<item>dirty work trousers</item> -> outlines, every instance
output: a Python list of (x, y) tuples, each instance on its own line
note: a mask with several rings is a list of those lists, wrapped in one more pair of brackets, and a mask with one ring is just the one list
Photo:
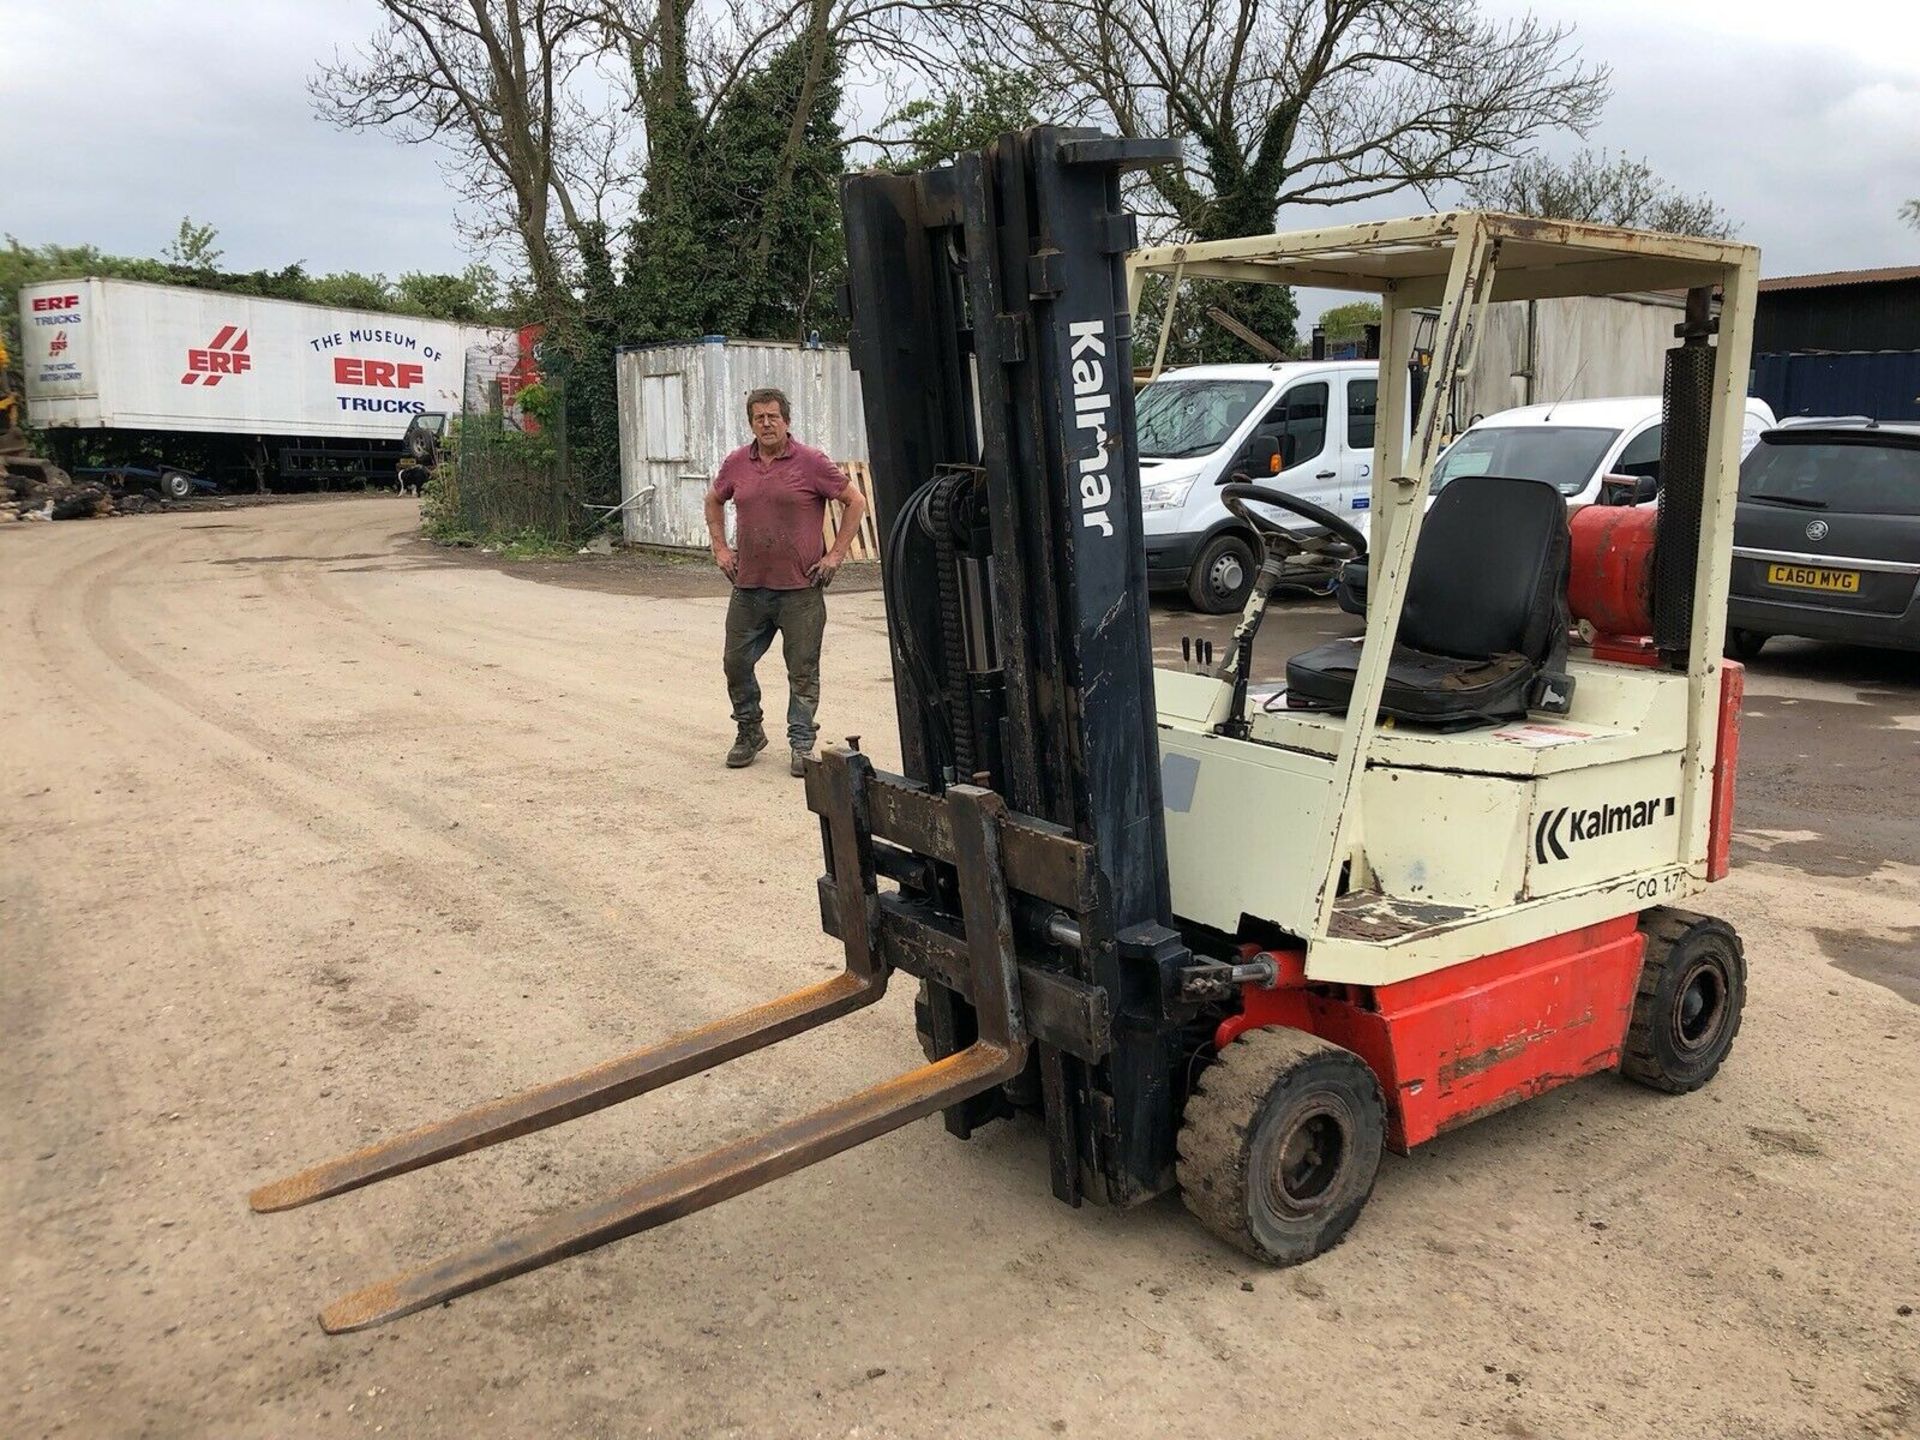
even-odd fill
[(792, 590), (734, 588), (727, 614), (723, 665), (734, 715), (737, 724), (758, 724), (762, 721), (761, 688), (755, 676), (755, 665), (769, 649), (776, 631), (781, 637), (789, 687), (787, 727), (790, 748), (811, 752), (818, 734), (815, 716), (819, 700), (821, 648), (826, 617), (825, 592), (819, 587)]

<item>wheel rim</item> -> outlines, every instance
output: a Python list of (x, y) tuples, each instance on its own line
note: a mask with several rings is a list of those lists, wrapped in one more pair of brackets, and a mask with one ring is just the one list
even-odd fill
[(1233, 596), (1245, 582), (1245, 568), (1237, 555), (1229, 551), (1216, 559), (1209, 572), (1208, 580), (1212, 593), (1223, 598)]
[(1269, 1210), (1277, 1216), (1298, 1216), (1309, 1214), (1325, 1205), (1333, 1193), (1346, 1162), (1349, 1148), (1346, 1117), (1338, 1105), (1319, 1102), (1298, 1112), (1272, 1139), (1262, 1166), (1262, 1199)]
[(1671, 1018), (1672, 1041), (1682, 1053), (1695, 1054), (1710, 1048), (1724, 1028), (1727, 1011), (1728, 984), (1725, 970), (1716, 958), (1697, 961), (1684, 975), (1678, 988)]

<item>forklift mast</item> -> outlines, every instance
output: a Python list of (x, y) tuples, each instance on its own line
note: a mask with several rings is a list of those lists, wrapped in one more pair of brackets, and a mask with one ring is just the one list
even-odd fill
[[(1015, 915), (1022, 961), (1055, 962), (1112, 1006), (1112, 1053), (1092, 1065), (1039, 1036), (1034, 1059), (1051, 1141), (1055, 1193), (1123, 1203), (1156, 1194), (1173, 1184), (1171, 1069), (1179, 1062), (1162, 1009), (1184, 951), (1173, 934), (1159, 773), (1125, 260), (1137, 237), (1119, 192), (1122, 171), (1174, 158), (1178, 147), (1050, 126), (1011, 136), (918, 175), (856, 174), (843, 178), (853, 364), (861, 375), (880, 532), (888, 537), (883, 570), (904, 775), (935, 793), (960, 780), (998, 791), (1013, 812), (1058, 826), (1089, 847), (1093, 905), (1082, 915)], [(964, 1047), (973, 1033), (972, 1007), (923, 967), (922, 1039), (935, 1057)], [(1009, 1106), (990, 1095), (948, 1113), (957, 1134)], [(917, 897), (944, 911), (937, 884)]]

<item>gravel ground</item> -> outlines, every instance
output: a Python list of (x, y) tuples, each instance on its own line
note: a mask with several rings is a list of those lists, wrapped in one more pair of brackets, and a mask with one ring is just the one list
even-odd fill
[[(1053, 1203), (1037, 1128), (1000, 1124), (961, 1145), (930, 1121), (678, 1224), (367, 1334), (328, 1339), (313, 1322), (319, 1304), (357, 1285), (916, 1063), (909, 986), (825, 1031), (572, 1126), (284, 1216), (250, 1215), (245, 1191), (298, 1165), (651, 1040), (831, 973), (837, 950), (817, 929), (818, 829), (782, 765), (721, 769), (730, 729), (717, 663), (725, 589), (704, 568), (627, 555), (541, 567), (427, 549), (407, 501), (342, 499), (0, 531), (0, 1034), (8, 1059), (0, 1122), (7, 1252), (0, 1318), (5, 1436), (571, 1435), (592, 1436), (1848, 1436), (1920, 1434), (1920, 964), (1920, 681), (1911, 658), (1781, 643), (1752, 667), (1736, 873), (1709, 898), (1745, 935), (1753, 980), (1746, 1026), (1722, 1078), (1697, 1096), (1669, 1100), (1605, 1077), (1575, 1084), (1387, 1161), (1373, 1203), (1340, 1250), (1289, 1273), (1252, 1268), (1163, 1201), (1123, 1215)], [(880, 596), (836, 586), (825, 665), (827, 735), (859, 731), (881, 765), (895, 760)], [(1274, 622), (1270, 656), (1350, 623), (1323, 605), (1295, 605)], [(1160, 617), (1163, 656), (1204, 622), (1174, 611)]]

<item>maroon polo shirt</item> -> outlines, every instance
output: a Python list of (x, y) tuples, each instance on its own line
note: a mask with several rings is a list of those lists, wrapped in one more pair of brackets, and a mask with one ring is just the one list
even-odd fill
[(824, 453), (790, 438), (785, 452), (769, 461), (760, 458), (754, 441), (731, 452), (721, 464), (713, 486), (716, 496), (735, 505), (737, 570), (733, 582), (741, 588), (804, 589), (813, 584), (806, 572), (825, 555), (824, 526), (826, 500), (842, 497), (849, 482), (838, 466)]

